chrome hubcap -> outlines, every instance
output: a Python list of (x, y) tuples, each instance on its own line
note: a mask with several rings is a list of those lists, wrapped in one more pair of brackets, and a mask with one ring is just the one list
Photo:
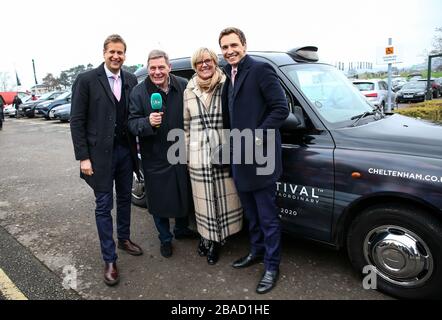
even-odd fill
[(364, 241), (364, 253), (366, 260), (376, 268), (378, 275), (387, 281), (402, 286), (413, 287), (421, 285), (431, 276), (434, 266), (433, 257), (426, 243), (418, 236), (412, 232), (402, 227), (390, 225), (381, 226), (371, 231), (366, 237)]

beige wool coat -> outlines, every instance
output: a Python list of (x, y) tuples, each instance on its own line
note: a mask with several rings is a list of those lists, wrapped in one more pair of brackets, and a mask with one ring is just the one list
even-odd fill
[[(222, 88), (226, 79), (224, 74), (220, 83), (215, 89), (209, 104), (207, 104), (202, 92), (197, 84), (195, 75), (189, 82), (184, 93), (184, 129), (186, 138), (187, 156), (198, 232), (206, 239), (219, 242), (223, 242), (227, 237), (240, 231), (243, 224), (243, 210), (233, 180), (230, 176), (228, 168), (215, 167), (210, 163), (211, 145), (213, 150), (213, 143), (209, 143), (208, 136), (216, 135), (222, 136), (221, 130), (223, 129), (221, 99)], [(210, 131), (209, 135), (204, 123), (210, 126)]]

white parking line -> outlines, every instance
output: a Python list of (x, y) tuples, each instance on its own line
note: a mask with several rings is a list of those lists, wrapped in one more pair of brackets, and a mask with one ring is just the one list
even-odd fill
[(8, 300), (28, 300), (26, 296), (18, 289), (10, 279), (3, 271), (0, 267), (0, 291), (4, 297)]

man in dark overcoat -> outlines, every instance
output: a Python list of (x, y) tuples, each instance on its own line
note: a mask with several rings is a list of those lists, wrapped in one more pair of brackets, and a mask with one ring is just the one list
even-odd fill
[(22, 101), (18, 95), (16, 95), (13, 100), (12, 104), (16, 110), (16, 117), (17, 119), (20, 118), (21, 115), (19, 111), (19, 107), (22, 103)]
[[(223, 55), (228, 64), (225, 68), (227, 79), (222, 95), (223, 119), (225, 128), (237, 129), (241, 131), (252, 131), (253, 138), (252, 142), (253, 146), (245, 146), (240, 142), (240, 146), (233, 145), (233, 156), (232, 173), (245, 214), (249, 222), (249, 229), (251, 246), (249, 254), (233, 263), (233, 268), (243, 268), (264, 260), (265, 270), (261, 279), (256, 289), (257, 293), (265, 293), (271, 290), (276, 284), (279, 274), (281, 225), (275, 200), (276, 188), (276, 183), (282, 172), (281, 143), (279, 129), (289, 114), (287, 101), (282, 87), (275, 71), (269, 64), (255, 60), (246, 54), (247, 45), (244, 33), (236, 28), (227, 28), (220, 33), (219, 42)], [(264, 149), (264, 153), (274, 164), (274, 169), (264, 174), (260, 174), (260, 167), (256, 160), (252, 163), (244, 163), (246, 150), (257, 150)], [(238, 156), (234, 151), (241, 152), (242, 163), (234, 163)], [(274, 146), (273, 151), (270, 145)]]
[(137, 170), (136, 143), (135, 138), (127, 129), (128, 108), (130, 91), (138, 83), (135, 76), (121, 69), (125, 59), (126, 45), (123, 39), (118, 35), (111, 35), (105, 40), (103, 49), (104, 63), (97, 68), (79, 75), (73, 84), (72, 93), (72, 100), (70, 125), (76, 160), (80, 161), (80, 175), (94, 191), (96, 204), (95, 215), (103, 259), (105, 261), (104, 278), (105, 284), (114, 285), (119, 282), (119, 274), (116, 263), (117, 257), (113, 233), (113, 221), (111, 213), (113, 206), (113, 185), (115, 181), (117, 212), (117, 227), (118, 247), (132, 255), (142, 255), (142, 249), (130, 240), (131, 194), (133, 172)]
[[(169, 218), (175, 218), (174, 236), (178, 239), (188, 237), (194, 237), (195, 233), (188, 229), (188, 215), (193, 209), (190, 181), (186, 163), (172, 164), (168, 158), (168, 150), (177, 141), (168, 141), (167, 137), (170, 130), (175, 129), (183, 129), (183, 93), (187, 84), (186, 79), (170, 74), (171, 67), (168, 56), (164, 51), (154, 50), (149, 53), (147, 69), (149, 76), (132, 91), (130, 99), (130, 111), (128, 125), (131, 132), (139, 138), (140, 149), (144, 174), (145, 186), (148, 209), (153, 218), (158, 231), (161, 244), (160, 249), (162, 256), (169, 258), (172, 254), (172, 243), (173, 236), (170, 230)], [(162, 105), (160, 113), (152, 109), (151, 98), (154, 93), (161, 94)]]

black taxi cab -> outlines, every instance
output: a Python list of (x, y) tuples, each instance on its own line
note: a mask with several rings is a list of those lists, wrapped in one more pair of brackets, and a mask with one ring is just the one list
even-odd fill
[[(341, 71), (330, 65), (319, 62), (316, 47), (310, 46), (294, 49), (288, 52), (247, 52), (255, 59), (269, 63), (276, 71), (287, 96), (291, 113), (281, 130), (283, 146), (283, 173), (277, 184), (277, 200), (284, 231), (297, 236), (321, 242), (338, 249), (345, 249), (353, 266), (363, 276), (364, 269), (369, 266), (375, 270), (377, 277), (377, 289), (398, 298), (442, 298), (442, 126), (396, 114), (387, 114), (372, 107)], [(172, 73), (189, 79), (193, 74), (189, 58), (171, 59)], [(133, 203), (146, 206), (142, 183), (134, 177)], [(145, 67), (136, 71), (139, 82), (144, 80), (148, 73)], [(221, 65), (225, 65), (225, 61), (221, 59)]]

